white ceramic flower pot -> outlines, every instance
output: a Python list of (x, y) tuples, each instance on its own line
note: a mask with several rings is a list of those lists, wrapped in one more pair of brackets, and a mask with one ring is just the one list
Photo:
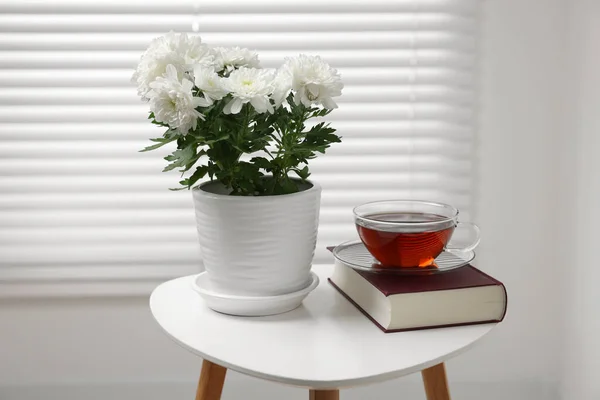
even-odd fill
[(310, 284), (310, 270), (316, 244), (320, 203), (321, 188), (317, 183), (304, 183), (301, 192), (285, 195), (253, 197), (249, 196), (229, 196), (224, 186), (217, 182), (206, 182), (193, 192), (198, 234), (204, 263), (211, 286), (215, 291), (225, 294), (244, 296), (273, 296), (286, 294), (302, 290)]

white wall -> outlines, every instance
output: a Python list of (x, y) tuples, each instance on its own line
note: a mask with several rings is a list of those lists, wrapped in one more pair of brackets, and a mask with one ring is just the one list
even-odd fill
[(598, 340), (600, 336), (600, 293), (598, 286), (600, 271), (597, 266), (600, 219), (600, 99), (600, 2), (592, 0), (577, 0), (573, 5), (569, 23), (569, 45), (567, 77), (570, 92), (572, 121), (566, 140), (576, 146), (576, 152), (567, 153), (567, 163), (576, 178), (572, 184), (564, 189), (572, 194), (571, 213), (572, 250), (562, 266), (568, 273), (570, 286), (571, 300), (568, 304), (564, 348), (565, 361), (563, 369), (565, 379), (562, 391), (564, 399), (600, 399), (600, 344)]
[(485, 368), (473, 372), (479, 376), (510, 381), (533, 381), (554, 386), (558, 378), (560, 360), (556, 349), (560, 339), (561, 299), (556, 296), (563, 276), (557, 259), (556, 232), (554, 216), (559, 207), (560, 186), (555, 182), (559, 167), (557, 161), (565, 119), (563, 111), (563, 59), (558, 55), (564, 49), (566, 26), (564, 1), (495, 1), (485, 1), (486, 17), (484, 33), (484, 69), (480, 158), (480, 176), (479, 219), (484, 237), (478, 264), (506, 283), (509, 295), (508, 317), (494, 334), (494, 343), (481, 350), (477, 357), (486, 359)]
[[(484, 51), (481, 138), (478, 152), (480, 168), (478, 203), (478, 220), (485, 235), (477, 264), (506, 283), (509, 293), (509, 310), (506, 320), (476, 348), (448, 364), (453, 393), (458, 400), (482, 399), (481, 392), (488, 399), (554, 399), (561, 365), (560, 340), (560, 283), (562, 279), (553, 217), (561, 204), (560, 187), (554, 182), (559, 166), (556, 162), (562, 144), (560, 134), (565, 123), (561, 112), (563, 68), (560, 52), (566, 40), (564, 0), (486, 0), (484, 7)], [(153, 323), (144, 298), (98, 299), (0, 302), (0, 399), (34, 399), (43, 394), (48, 399), (126, 399), (192, 398), (200, 361), (168, 340)], [(224, 399), (307, 398), (303, 390), (279, 386), (232, 374), (227, 383)], [(423, 398), (418, 375), (386, 384), (344, 392), (347, 399), (373, 398)]]

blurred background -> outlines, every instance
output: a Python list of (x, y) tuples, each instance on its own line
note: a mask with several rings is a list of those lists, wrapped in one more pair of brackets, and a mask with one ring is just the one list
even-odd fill
[[(152, 319), (146, 302), (151, 289), (164, 280), (196, 272), (201, 268), (190, 192), (168, 192), (179, 176), (160, 172), (165, 164), (160, 153), (138, 153), (157, 132), (146, 119), (147, 111), (129, 80), (137, 61), (151, 39), (171, 30), (201, 35), (206, 44), (256, 48), (265, 67), (277, 67), (285, 57), (301, 53), (318, 54), (340, 71), (346, 87), (331, 121), (345, 139), (312, 164), (313, 179), (323, 184), (322, 213), (315, 267), (332, 262), (324, 247), (355, 237), (351, 207), (373, 199), (418, 198), (448, 202), (461, 209), (461, 218), (480, 224), (483, 238), (475, 265), (505, 283), (510, 297), (507, 318), (475, 348), (446, 364), (455, 399), (600, 399), (600, 348), (595, 339), (600, 330), (596, 284), (600, 274), (595, 266), (596, 223), (600, 224), (599, 143), (599, 79), (600, 3), (593, 0), (397, 0), (315, 1), (234, 0), (224, 3), (184, 0), (29, 1), (0, 0), (0, 399), (158, 399), (193, 398), (201, 361), (167, 339)], [(222, 399), (305, 398), (306, 392), (230, 373)], [(345, 399), (382, 398), (425, 399), (419, 374), (372, 387), (343, 390)]]

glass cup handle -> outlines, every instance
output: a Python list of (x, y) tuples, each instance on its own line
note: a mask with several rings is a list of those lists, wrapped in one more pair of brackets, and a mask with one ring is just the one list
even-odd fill
[(459, 229), (467, 229), (471, 231), (474, 238), (473, 242), (469, 245), (465, 247), (454, 247), (446, 246), (445, 249), (450, 252), (466, 252), (474, 250), (478, 246), (480, 242), (480, 229), (476, 224), (467, 222), (458, 222), (455, 229), (455, 233)]

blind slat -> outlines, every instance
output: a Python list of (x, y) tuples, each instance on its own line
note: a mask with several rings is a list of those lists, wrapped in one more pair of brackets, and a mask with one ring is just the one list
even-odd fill
[[(0, 105), (72, 105), (140, 105), (140, 100), (135, 91), (130, 87), (78, 88), (54, 88), (41, 89), (37, 88), (0, 88)], [(391, 85), (384, 87), (372, 85), (350, 87), (345, 90), (343, 99), (340, 99), (339, 104), (352, 103), (409, 102), (413, 101), (426, 102), (445, 102), (456, 105), (470, 105), (473, 99), (472, 91), (447, 86), (425, 85)]]
[[(278, 35), (267, 32), (259, 32), (243, 35), (226, 32), (201, 35), (204, 42), (214, 46), (240, 46), (254, 48), (260, 51), (269, 50), (280, 50), (291, 51), (309, 48), (312, 52), (336, 49), (390, 49), (415, 46), (422, 49), (452, 48), (467, 51), (474, 50), (475, 40), (470, 36), (445, 31), (431, 32), (420, 32), (374, 31), (372, 32), (284, 32)], [(83, 33), (75, 35), (68, 33), (9, 33), (0, 33), (0, 50), (47, 50), (61, 51), (138, 50), (144, 47), (154, 38), (160, 36), (160, 32), (154, 33), (132, 33), (125, 35), (121, 33)]]
[[(196, 242), (194, 215), (186, 209), (175, 208), (167, 209), (175, 218), (154, 218), (152, 209), (133, 212), (127, 209), (101, 209), (88, 210), (30, 210), (19, 213), (0, 213), (0, 216), (6, 217), (0, 224), (0, 243), (9, 244), (27, 243), (31, 244), (44, 243), (60, 244), (78, 242), (92, 243), (96, 240), (103, 243), (118, 242), (142, 243), (149, 240), (169, 243)], [(320, 216), (320, 222), (325, 225), (346, 224), (353, 221), (353, 216), (344, 207), (324, 206)]]
[[(81, 175), (56, 175), (49, 183), (46, 176), (42, 175), (30, 176), (16, 176), (8, 178), (0, 178), (0, 189), (6, 192), (22, 189), (57, 190), (74, 184), (82, 191), (93, 187), (94, 190), (139, 190), (143, 191), (154, 188), (169, 187), (176, 177), (165, 177), (155, 180), (153, 175), (129, 175), (125, 178), (115, 175), (110, 176), (88, 174), (92, 176), (81, 177)], [(342, 190), (358, 182), (363, 190), (377, 189), (383, 186), (388, 185), (397, 189), (408, 188), (413, 188), (417, 189), (434, 187), (450, 192), (459, 192), (463, 190), (460, 185), (464, 177), (460, 176), (450, 177), (446, 174), (431, 172), (409, 173), (378, 173), (376, 176), (359, 172), (344, 175), (339, 173), (329, 174), (314, 170), (315, 179), (332, 190)]]
[(122, 244), (113, 243), (109, 244), (96, 244), (73, 246), (66, 252), (63, 246), (45, 245), (36, 245), (37, 251), (33, 252), (28, 244), (4, 246), (0, 245), (0, 253), (3, 257), (3, 263), (10, 265), (71, 265), (75, 266), (90, 263), (114, 263), (139, 262), (167, 263), (192, 262), (199, 259), (198, 246), (191, 246), (186, 243), (166, 243), (158, 245), (149, 246), (145, 244)]
[[(0, 85), (4, 87), (82, 87), (91, 88), (113, 86), (131, 86), (130, 79), (133, 73), (131, 69), (99, 69), (95, 68), (85, 69), (62, 69), (0, 69)], [(347, 87), (379, 84), (383, 86), (409, 84), (431, 84), (448, 85), (459, 88), (468, 88), (473, 86), (472, 74), (467, 71), (462, 71), (450, 68), (414, 66), (408, 67), (386, 67), (380, 66), (370, 67), (346, 67), (342, 65), (338, 69)]]
[(171, 263), (153, 263), (147, 262), (121, 264), (113, 262), (104, 264), (86, 262), (86, 267), (82, 268), (75, 265), (42, 265), (38, 262), (34, 262), (28, 265), (5, 265), (2, 271), (2, 282), (37, 282), (48, 283), (58, 280), (62, 282), (73, 282), (94, 280), (105, 281), (117, 281), (144, 280), (149, 281), (160, 280), (166, 280), (174, 276), (183, 276), (198, 272), (201, 267), (197, 259), (187, 262), (181, 262), (175, 265)]
[[(108, 120), (121, 122), (142, 121), (147, 120), (148, 109), (146, 104), (141, 103), (137, 105), (106, 105), (90, 107), (78, 105), (50, 106), (41, 107), (27, 106), (0, 106), (0, 121), (7, 122), (17, 122), (21, 121), (36, 122), (104, 122)], [(450, 105), (441, 103), (422, 104), (396, 103), (386, 102), (388, 103), (369, 103), (359, 104), (348, 103), (338, 109), (327, 117), (328, 121), (334, 122), (338, 121), (367, 120), (401, 120), (405, 119), (422, 120), (436, 120), (457, 123), (469, 124), (472, 120), (472, 112), (471, 108)]]
[(191, 31), (193, 26), (201, 27), (203, 33), (220, 32), (233, 32), (237, 33), (258, 32), (302, 32), (387, 31), (416, 31), (449, 30), (466, 33), (473, 32), (477, 20), (465, 16), (446, 13), (367, 13), (363, 12), (328, 14), (321, 13), (313, 14), (308, 13), (280, 14), (275, 13), (263, 14), (255, 13), (247, 14), (160, 14), (110, 15), (84, 14), (69, 15), (59, 14), (0, 14), (0, 32), (142, 32)]
[[(178, 180), (178, 174), (174, 172), (170, 174), (157, 174), (164, 166), (163, 162), (153, 160), (147, 163), (138, 163), (114, 161), (115, 166), (101, 166), (113, 163), (113, 159), (98, 159), (96, 164), (86, 163), (85, 159), (72, 158), (75, 165), (67, 174), (63, 174), (68, 166), (64, 163), (57, 166), (54, 162), (55, 159), (41, 160), (37, 163), (33, 160), (24, 159), (17, 165), (22, 167), (22, 171), (15, 171), (17, 167), (12, 165), (10, 160), (1, 162), (6, 166), (1, 172), (0, 180), (7, 179), (7, 186), (11, 185), (13, 181), (27, 175), (33, 175), (46, 176), (54, 171), (55, 175), (68, 175), (74, 178), (84, 175), (96, 178), (99, 174), (109, 177), (143, 175), (151, 175), (155, 177), (153, 182), (158, 190), (164, 190)], [(311, 171), (319, 174), (329, 172), (339, 174), (345, 173), (350, 174), (365, 172), (376, 174), (383, 173), (392, 169), (400, 171), (410, 168), (419, 171), (428, 172), (442, 169), (449, 174), (460, 174), (465, 175), (463, 171), (471, 169), (472, 165), (469, 157), (433, 156), (426, 154), (381, 155), (377, 154), (358, 157), (354, 155), (337, 155), (335, 160), (314, 161), (311, 167)], [(49, 173), (42, 172), (44, 168), (49, 168)], [(36, 164), (32, 167), (25, 166), (29, 163)], [(16, 188), (6, 187), (7, 192)], [(22, 182), (19, 187), (27, 186)], [(72, 171), (75, 167), (81, 171)], [(55, 180), (60, 177), (56, 176)]]
[[(58, 145), (62, 142), (70, 141), (82, 143), (90, 141), (125, 141), (138, 140), (139, 146), (146, 146), (150, 137), (160, 136), (165, 130), (150, 124), (145, 121), (137, 122), (98, 122), (94, 123), (84, 122), (58, 122), (53, 124), (24, 122), (0, 123), (0, 140), (13, 141), (52, 141)], [(473, 128), (440, 121), (428, 120), (411, 121), (407, 120), (381, 120), (377, 121), (336, 121), (335, 128), (346, 138), (368, 138), (374, 140), (378, 139), (415, 137), (420, 138), (439, 138), (448, 140), (470, 142), (473, 135)], [(133, 156), (129, 152), (127, 156), (140, 160), (147, 155), (139, 154)], [(106, 157), (114, 157), (112, 152)], [(114, 151), (119, 152), (119, 146)], [(8, 158), (11, 154), (5, 154)]]
[[(426, 66), (439, 67), (451, 67), (459, 69), (474, 69), (474, 57), (472, 53), (452, 50), (433, 49), (409, 50), (374, 49), (358, 51), (348, 50), (325, 50), (317, 52), (320, 56), (332, 65), (344, 65), (348, 67), (371, 67), (375, 66), (394, 67)], [(88, 51), (84, 52), (72, 51), (0, 51), (0, 68), (95, 68), (133, 68), (140, 57), (139, 52), (129, 51)], [(273, 51), (261, 51), (260, 59), (263, 66), (271, 68), (279, 66), (287, 56), (300, 53), (310, 54), (315, 52), (305, 48), (293, 52)]]
[(236, 13), (240, 14), (261, 12), (270, 13), (302, 13), (308, 10), (312, 13), (325, 12), (345, 13), (352, 12), (362, 12), (366, 13), (379, 12), (450, 12), (455, 14), (476, 15), (475, 0), (370, 0), (367, 8), (363, 2), (350, 2), (346, 0), (329, 0), (325, 3), (321, 0), (304, 0), (300, 2), (293, 0), (230, 0), (225, 3), (213, 2), (199, 2), (195, 0), (172, 0), (168, 2), (161, 0), (129, 0), (125, 2), (121, 0), (105, 0), (101, 2), (84, 2), (80, 0), (54, 0), (50, 3), (46, 0), (4, 0), (0, 5), (0, 12), (7, 13), (41, 14), (48, 13), (95, 13), (104, 14), (179, 13), (187, 14), (192, 12), (213, 13)]
[[(177, 192), (177, 195), (164, 189), (159, 191), (123, 191), (116, 193), (98, 192), (92, 193), (80, 192), (74, 193), (54, 192), (38, 192), (35, 197), (27, 193), (7, 193), (0, 197), (0, 205), (5, 211), (36, 210), (48, 210), (52, 212), (58, 210), (133, 210), (151, 210), (155, 212), (163, 212), (167, 213), (174, 209), (189, 209), (192, 203), (191, 196), (188, 192)], [(327, 210), (334, 209), (349, 216), (346, 204), (334, 204), (335, 196), (332, 201), (323, 205), (322, 210), (323, 215), (327, 215)], [(352, 191), (346, 191), (342, 195), (357, 195)], [(94, 229), (88, 225), (84, 228)], [(466, 204), (461, 203), (461, 209)], [(422, 191), (415, 191), (421, 194)], [(367, 195), (370, 193), (362, 193)]]
[[(99, 141), (93, 143), (76, 141), (70, 142), (36, 141), (36, 147), (32, 146), (31, 142), (22, 142), (12, 141), (9, 146), (0, 149), (0, 157), (15, 158), (22, 159), (29, 162), (35, 162), (35, 157), (43, 157), (47, 153), (50, 157), (40, 160), (56, 166), (62, 165), (66, 168), (77, 167), (74, 163), (63, 159), (63, 157), (74, 159), (77, 164), (86, 163), (84, 158), (91, 157), (108, 157), (123, 156), (131, 164), (130, 156), (149, 143), (137, 141), (122, 142)], [(469, 154), (470, 149), (460, 142), (456, 142), (451, 139), (435, 138), (399, 138), (395, 140), (391, 138), (378, 138), (377, 141), (372, 140), (366, 132), (363, 138), (347, 138), (344, 142), (345, 146), (332, 147), (329, 151), (334, 157), (345, 155), (380, 156), (395, 156), (402, 157), (439, 154), (438, 159), (453, 157), (459, 158)], [(155, 156), (160, 152), (139, 154), (140, 165), (152, 166), (163, 165), (164, 161)], [(0, 159), (0, 166), (5, 165), (10, 168), (11, 161), (4, 162)], [(99, 165), (106, 160), (100, 160), (92, 163)], [(142, 164), (145, 159), (150, 159), (151, 163)], [(58, 161), (49, 161), (53, 158), (58, 158)], [(326, 162), (324, 157), (322, 161), (313, 162)]]

